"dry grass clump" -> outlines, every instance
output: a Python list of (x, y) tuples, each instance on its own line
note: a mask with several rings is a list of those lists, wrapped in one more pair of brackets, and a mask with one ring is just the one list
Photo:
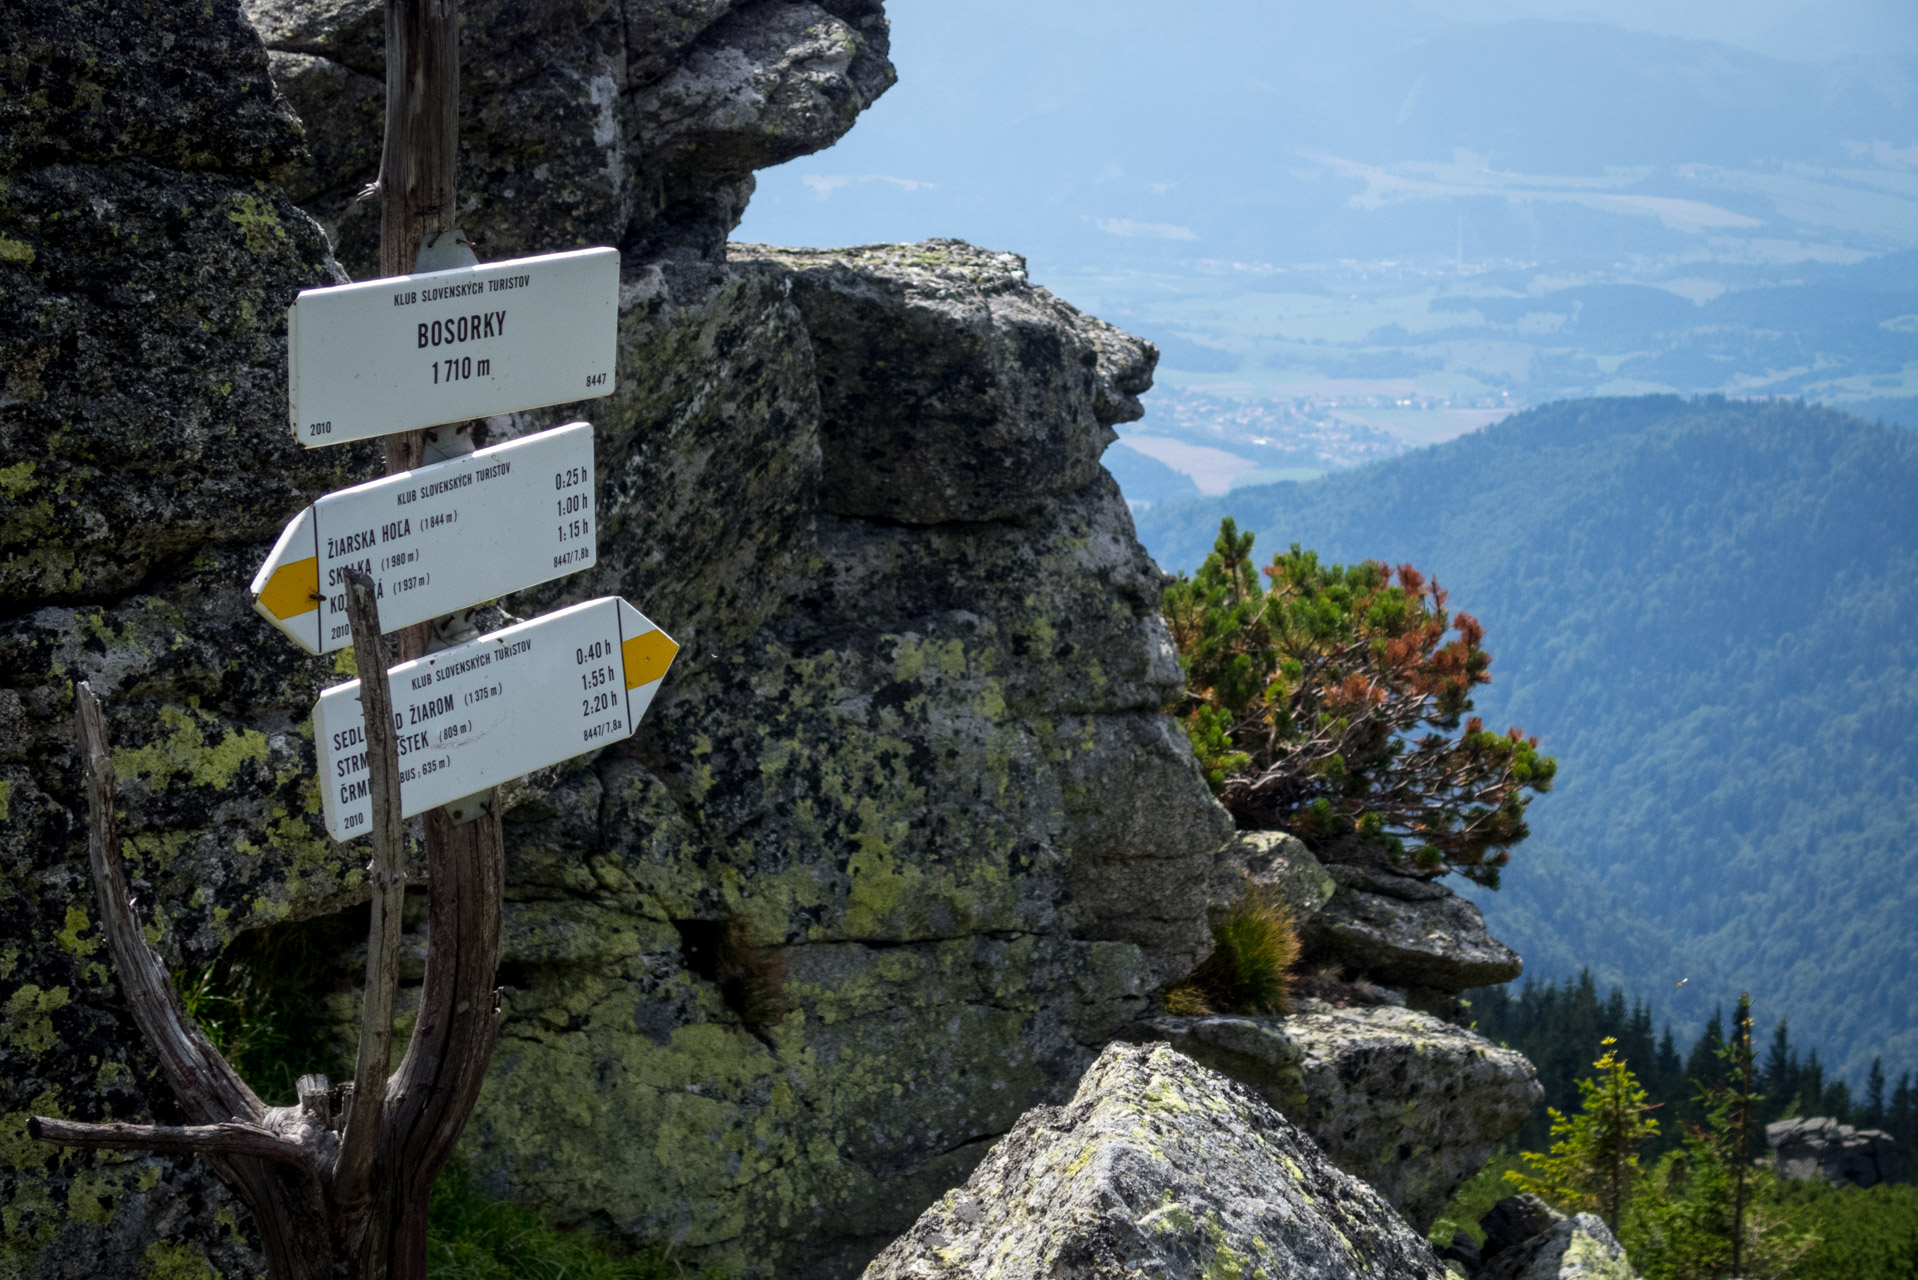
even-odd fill
[(1300, 955), (1300, 943), (1288, 903), (1250, 884), (1212, 926), (1216, 950), (1192, 974), (1164, 994), (1163, 1009), (1174, 1016), (1199, 1016), (1211, 1013), (1273, 1014), (1285, 1012), (1291, 992), (1292, 970)]

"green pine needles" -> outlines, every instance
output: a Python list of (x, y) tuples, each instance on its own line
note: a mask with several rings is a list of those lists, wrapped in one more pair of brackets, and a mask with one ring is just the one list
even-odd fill
[(1448, 612), (1446, 592), (1410, 565), (1325, 565), (1295, 544), (1260, 572), (1250, 558), (1254, 537), (1226, 518), (1212, 553), (1194, 578), (1179, 577), (1164, 593), (1163, 609), (1187, 677), (1187, 692), (1175, 706), (1208, 780), (1242, 829), (1287, 829), (1318, 848), (1356, 837), (1425, 872), (1454, 871), (1494, 888), (1510, 848), (1530, 834), (1523, 817), (1531, 795), (1550, 790), (1557, 764), (1518, 728), (1495, 734), (1471, 716), (1470, 690), (1490, 680), (1482, 627), (1470, 614)]
[(1579, 1080), (1581, 1111), (1572, 1117), (1550, 1107), (1552, 1145), (1548, 1153), (1523, 1153), (1532, 1173), (1508, 1172), (1507, 1180), (1562, 1208), (1598, 1211), (1615, 1234), (1619, 1233), (1630, 1194), (1641, 1177), (1638, 1154), (1641, 1146), (1658, 1132), (1658, 1121), (1646, 1114), (1655, 1109), (1646, 1091), (1615, 1050), (1616, 1038), (1608, 1036), (1601, 1042), (1604, 1051), (1594, 1064), (1598, 1078)]
[(1819, 1242), (1815, 1233), (1806, 1229), (1771, 1170), (1756, 1161), (1763, 1147), (1749, 993), (1741, 998), (1731, 1031), (1717, 1051), (1717, 1079), (1697, 1085), (1705, 1122), (1690, 1126), (1682, 1142), (1648, 1170), (1640, 1168), (1639, 1149), (1659, 1132), (1649, 1097), (1607, 1036), (1595, 1079), (1580, 1079), (1581, 1110), (1571, 1118), (1552, 1110), (1552, 1147), (1548, 1153), (1522, 1153), (1530, 1173), (1508, 1172), (1506, 1179), (1567, 1211), (1598, 1210), (1625, 1247), (1635, 1268), (1648, 1280), (1789, 1280)]

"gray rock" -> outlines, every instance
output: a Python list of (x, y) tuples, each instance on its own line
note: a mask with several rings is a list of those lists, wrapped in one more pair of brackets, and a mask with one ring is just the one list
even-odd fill
[(7, 8), (0, 44), (0, 542), (0, 937), (0, 1274), (132, 1277), (154, 1272), (258, 1274), (244, 1211), (201, 1161), (56, 1151), (25, 1138), (28, 1113), (131, 1119), (176, 1115), (154, 1060), (133, 1035), (97, 930), (69, 731), (73, 680), (92, 677), (111, 693), (127, 858), (143, 913), (164, 953), (205, 963), (236, 928), (270, 919), (294, 896), (346, 906), (364, 860), (329, 847), (305, 815), (314, 793), (302, 723), (330, 666), (261, 642), (243, 592), (266, 538), (314, 493), (362, 478), (369, 450), (301, 451), (287, 428), (282, 315), (296, 290), (340, 279), (321, 231), (274, 183), (302, 154), (302, 128), (267, 76), (267, 53), (232, 5), (124, 7), (80, 0), (33, 0)]
[(1256, 1275), (1440, 1280), (1446, 1274), (1425, 1241), (1409, 1229), (1370, 1188), (1335, 1169), (1304, 1134), (1247, 1089), (1201, 1067), (1165, 1046), (1114, 1046), (1102, 1053), (1067, 1106), (1029, 1111), (960, 1188), (948, 1193), (870, 1265), (866, 1280), (932, 1280), (936, 1277), (1059, 1277), (1147, 1275), (1173, 1280)]
[(270, 173), (303, 160), (301, 124), (268, 78), (265, 52), (256, 36), (224, 5), (173, 7), (140, 25), (127, 21), (123, 9), (107, 0), (31, 0), (8, 8), (7, 42), (0, 56), (0, 173), (14, 173), (55, 164), (107, 165), (139, 160), (168, 169), (250, 176)]
[(1499, 1200), (1478, 1222), (1484, 1236), (1481, 1252), (1483, 1259), (1489, 1259), (1512, 1247), (1530, 1241), (1564, 1220), (1564, 1216), (1535, 1194), (1523, 1193)]
[(1782, 1119), (1766, 1126), (1766, 1137), (1778, 1176), (1790, 1180), (1808, 1180), (1819, 1176), (1834, 1184), (1850, 1183), (1864, 1188), (1899, 1180), (1901, 1159), (1894, 1138), (1882, 1130), (1854, 1128), (1827, 1117)]
[(1543, 1095), (1533, 1067), (1522, 1055), (1424, 1014), (1404, 1008), (1336, 1008), (1307, 1000), (1298, 1014), (1284, 1018), (1224, 1017), (1150, 1020), (1144, 1033), (1163, 1037), (1185, 1054), (1245, 1084), (1307, 1131), (1342, 1169), (1367, 1181), (1421, 1231), (1428, 1227), (1461, 1183), (1482, 1168), (1494, 1149), (1524, 1123)]
[(1240, 832), (1220, 852), (1221, 881), (1215, 892), (1215, 901), (1230, 903), (1248, 882), (1290, 907), (1295, 922), (1303, 922), (1315, 914), (1331, 899), (1338, 887), (1336, 880), (1297, 837), (1284, 832), (1250, 831)]
[[(772, 267), (629, 262), (622, 292), (620, 386), (589, 410), (597, 429), (603, 543), (597, 568), (506, 602), (517, 617), (613, 591), (637, 601), (685, 645), (671, 680), (634, 741), (532, 777), (511, 792), (505, 1010), (499, 1054), (466, 1146), (486, 1184), (566, 1214), (612, 1224), (636, 1245), (671, 1237), (690, 1264), (852, 1276), (1034, 1104), (1062, 1100), (1106, 1039), (1144, 1014), (1151, 990), (1195, 966), (1211, 945), (1203, 917), (1217, 850), (1232, 833), (1162, 705), (1180, 681), (1157, 609), (1158, 577), (1108, 476), (1026, 506), (1021, 520), (901, 524), (820, 511), (821, 387), (805, 317)], [(72, 679), (91, 678), (107, 697), (125, 768), (121, 798), (140, 899), (177, 965), (201, 967), (240, 931), (327, 919), (359, 898), (364, 850), (327, 841), (317, 826), (307, 714), (318, 689), (342, 677), (334, 662), (302, 659), (250, 612), (244, 588), (278, 523), (329, 481), (305, 481), (255, 514), (247, 497), (284, 481), (266, 447), (217, 453), (197, 477), (133, 474), (128, 492), (146, 504), (181, 503), (195, 484), (234, 496), (216, 540), (157, 524), (182, 550), (131, 595), (81, 584), (71, 605), (41, 604), (0, 624), (0, 778), (7, 782), (0, 906), (8, 937), (42, 937), (0, 983), (0, 1069), (9, 1125), (29, 1107), (133, 1118), (165, 1107), (143, 1047), (128, 1038), (93, 930), (66, 726)], [(245, 1239), (218, 1233), (223, 1195), (191, 1161), (142, 1192), (145, 1165), (69, 1157), (70, 1175), (14, 1177), (0, 1197), (35, 1224), (4, 1242), (27, 1272), (56, 1256), (106, 1278), (136, 1273), (163, 1206), (178, 1219), (169, 1234), (228, 1275), (247, 1271)], [(689, 956), (683, 931), (743, 915), (773, 958), (788, 1016), (751, 1023)], [(350, 1032), (353, 977), (327, 976), (331, 1036)], [(371, 457), (319, 450), (301, 461), (372, 472)], [(509, 435), (573, 415), (562, 407), (494, 424)], [(177, 253), (154, 267), (184, 277), (221, 261)], [(257, 429), (284, 433), (283, 390), (258, 374), (274, 398)], [(247, 389), (253, 354), (208, 346)], [(103, 1208), (68, 1208), (66, 1186), (103, 1187)], [(138, 553), (137, 529), (101, 541)]]
[[(563, 0), (535, 5), (485, 0), (463, 7), (460, 156), (461, 222), (491, 260), (588, 244), (615, 243), (644, 257), (714, 258), (752, 193), (752, 171), (829, 146), (893, 81), (886, 19), (878, 0), (841, 0), (823, 5), (777, 0)], [(275, 53), (272, 75), (317, 138), (307, 163), (289, 178), (289, 191), (325, 225), (341, 261), (358, 278), (377, 274), (377, 211), (353, 198), (377, 169), (385, 68), (380, 0), (246, 0), (247, 15)]]
[(1542, 1233), (1488, 1256), (1474, 1280), (1634, 1280), (1634, 1273), (1626, 1254), (1602, 1219), (1590, 1212), (1554, 1221)]
[(825, 508), (837, 514), (923, 524), (1015, 518), (1036, 511), (1049, 498), (1082, 489), (1101, 471), (1099, 456), (1116, 437), (1111, 424), (1141, 415), (1133, 393), (1148, 384), (1157, 349), (1093, 319), (1027, 283), (1024, 259), (943, 239), (910, 246), (870, 246), (844, 251), (771, 250), (761, 246), (731, 245), (729, 261), (767, 266), (789, 278), (813, 339), (822, 392)]
[(1328, 869), (1341, 887), (1301, 929), (1308, 963), (1337, 963), (1354, 975), (1389, 984), (1455, 994), (1474, 987), (1507, 983), (1521, 975), (1523, 964), (1518, 954), (1487, 934), (1479, 907), (1436, 883), (1359, 867), (1335, 866)]

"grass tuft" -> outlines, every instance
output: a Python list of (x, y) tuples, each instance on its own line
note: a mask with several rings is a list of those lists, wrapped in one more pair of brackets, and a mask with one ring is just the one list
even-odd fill
[(1168, 991), (1162, 1000), (1165, 1011), (1176, 1016), (1199, 1016), (1209, 1013), (1276, 1014), (1286, 1012), (1291, 990), (1292, 970), (1301, 948), (1288, 903), (1251, 884), (1212, 926), (1216, 950), (1188, 978)]

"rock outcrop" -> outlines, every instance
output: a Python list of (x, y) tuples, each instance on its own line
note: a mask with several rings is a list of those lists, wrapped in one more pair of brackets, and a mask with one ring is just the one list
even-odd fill
[[(459, 173), (463, 224), (491, 261), (579, 244), (615, 244), (645, 259), (695, 261), (713, 257), (739, 219), (753, 188), (752, 171), (827, 147), (895, 80), (880, 0), (581, 0), (533, 5), (481, 0), (462, 6)], [(357, 279), (378, 274), (377, 211), (354, 197), (378, 170), (384, 106), (383, 8), (380, 0), (246, 0), (246, 12), (272, 52), (272, 76), (308, 126), (310, 158), (287, 176), (287, 194), (314, 213), (331, 235), (340, 260)]]
[(1483, 1167), (1493, 1150), (1523, 1124), (1543, 1096), (1532, 1065), (1521, 1055), (1426, 1014), (1392, 1006), (1337, 1008), (1309, 999), (1290, 1017), (1155, 1018), (1139, 1034), (1161, 1037), (1192, 1058), (1244, 1083), (1305, 1130), (1340, 1168), (1367, 1181), (1418, 1229), (1425, 1230), (1464, 1180)]
[(996, 1146), (963, 1186), (948, 1193), (870, 1265), (866, 1280), (930, 1280), (991, 1275), (1013, 1280), (1137, 1274), (1186, 1280), (1225, 1276), (1310, 1276), (1318, 1280), (1440, 1280), (1446, 1274), (1430, 1249), (1368, 1186), (1336, 1169), (1301, 1131), (1247, 1088), (1201, 1067), (1166, 1046), (1112, 1046), (1098, 1059), (1067, 1106), (1034, 1109)]
[(1868, 1187), (1899, 1180), (1901, 1157), (1893, 1136), (1881, 1130), (1856, 1128), (1826, 1117), (1784, 1119), (1769, 1124), (1765, 1131), (1771, 1159), (1780, 1178), (1791, 1180), (1824, 1179), (1832, 1183)]
[(1309, 962), (1335, 962), (1354, 974), (1398, 987), (1422, 988), (1453, 995), (1471, 988), (1510, 982), (1522, 972), (1521, 957), (1487, 933), (1479, 907), (1440, 883), (1364, 867), (1336, 864), (1327, 868), (1339, 890), (1302, 926)]
[[(1030, 286), (1019, 258), (949, 242), (826, 255), (719, 249), (757, 165), (827, 143), (888, 80), (883, 14), (861, 2), (469, 8), (463, 219), (486, 257), (613, 240), (625, 250), (618, 390), (610, 399), (492, 422), (495, 438), (581, 415), (596, 423), (602, 543), (598, 568), (502, 603), (512, 617), (617, 591), (683, 642), (673, 676), (635, 739), (512, 788), (502, 1041), (465, 1150), (480, 1183), (640, 1242), (669, 1241), (687, 1263), (819, 1277), (852, 1275), (1035, 1104), (1063, 1100), (1101, 1047), (1207, 952), (1207, 888), (1229, 827), (1162, 706), (1180, 679), (1156, 606), (1160, 580), (1097, 453), (1149, 380), (1153, 351)], [(250, 612), (245, 585), (284, 520), (316, 495), (377, 473), (373, 447), (299, 451), (286, 428), (282, 315), (295, 290), (340, 279), (322, 224), (356, 272), (368, 269), (371, 217), (345, 205), (377, 150), (378, 10), (357, 2), (254, 8), (273, 53), (227, 8), (135, 15), (79, 1), (30, 8), (10, 36), (46, 57), (4, 64), (0, 252), (0, 509), (0, 1269), (127, 1278), (157, 1268), (250, 1272), (249, 1222), (200, 1163), (59, 1153), (26, 1140), (25, 1115), (166, 1119), (171, 1099), (127, 1020), (95, 926), (69, 725), (72, 682), (88, 678), (108, 701), (129, 865), (144, 917), (175, 969), (198, 974), (235, 940), (326, 941), (299, 979), (309, 1065), (334, 1070), (356, 999), (351, 946), (365, 854), (320, 829), (308, 714), (318, 690), (352, 673), (352, 658), (304, 659)], [(743, 936), (759, 979), (744, 990), (714, 957)], [(142, 112), (124, 120), (100, 105), (107, 85)], [(858, 353), (883, 348), (892, 364), (882, 385)], [(887, 397), (923, 390), (886, 428)]]
[(1501, 1200), (1480, 1223), (1486, 1234), (1479, 1267), (1472, 1273), (1474, 1280), (1634, 1280), (1634, 1272), (1626, 1254), (1602, 1219), (1588, 1212), (1565, 1218), (1534, 1196), (1526, 1195)]
[(1249, 831), (1239, 833), (1220, 853), (1221, 880), (1214, 891), (1215, 902), (1228, 903), (1248, 885), (1286, 905), (1295, 922), (1305, 922), (1317, 914), (1338, 891), (1338, 883), (1298, 837), (1283, 832)]

